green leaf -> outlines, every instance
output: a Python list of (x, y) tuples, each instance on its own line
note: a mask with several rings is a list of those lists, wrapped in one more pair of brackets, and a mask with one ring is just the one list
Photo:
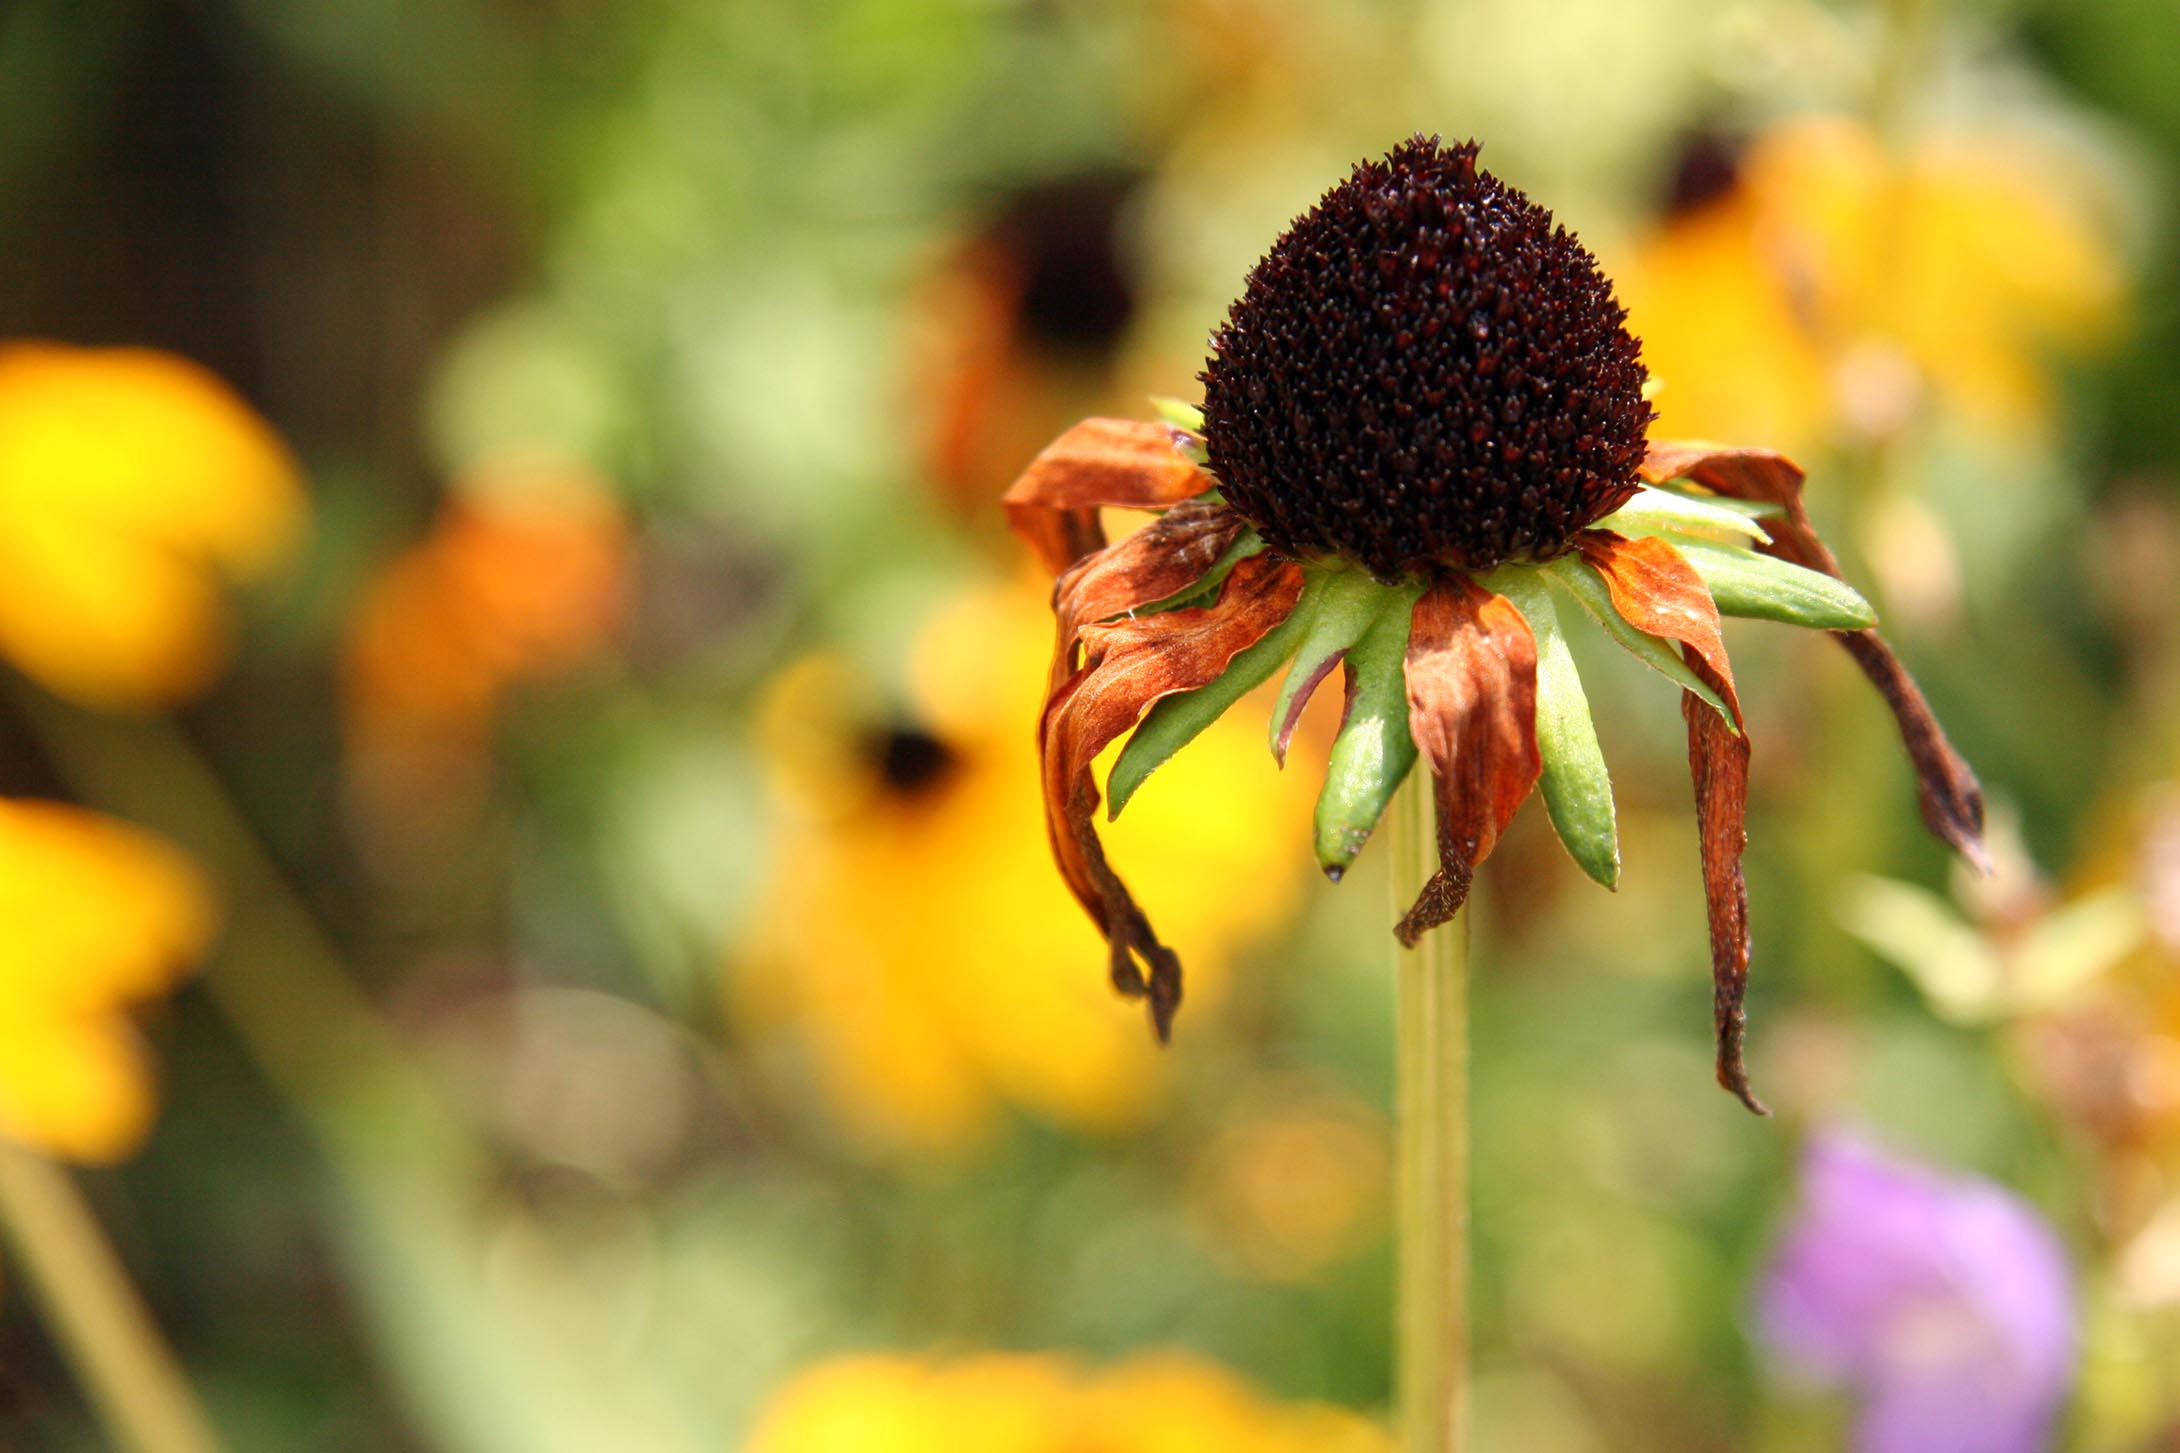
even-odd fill
[(1360, 851), (1419, 754), (1409, 731), (1405, 662), (1412, 609), (1423, 588), (1419, 582), (1389, 588), (1376, 619), (1348, 651), (1344, 663), (1354, 678), (1347, 714), (1332, 747), (1315, 812), (1314, 842), (1317, 858), (1325, 874), (1337, 882)]
[(1857, 630), (1876, 625), (1877, 617), (1870, 605), (1854, 588), (1832, 576), (1752, 551), (1677, 537), (1672, 542), (1703, 579), (1722, 614), (1780, 622), (1812, 629)]
[(1157, 413), (1166, 422), (1194, 434), (1202, 435), (1205, 427), (1204, 416), (1200, 407), (1172, 397), (1153, 395), (1149, 400)]
[(1237, 564), (1267, 548), (1266, 543), (1253, 528), (1245, 528), (1206, 573), (1191, 584), (1168, 596), (1135, 608), (1127, 615), (1136, 616), (1154, 614), (1194, 605), (1215, 594)]
[(1690, 668), (1675, 646), (1630, 624), (1612, 603), (1609, 588), (1598, 571), (1575, 555), (1565, 555), (1540, 568), (1547, 581), (1567, 594), (1624, 649), (1712, 707), (1737, 735), (1738, 729), (1719, 694)]
[(1359, 641), (1390, 603), (1404, 598), (1396, 588), (1382, 585), (1363, 570), (1343, 569), (1313, 573), (1301, 606), (1311, 614), (1269, 720), (1272, 753), (1283, 765), (1286, 745), (1293, 731), (1293, 720), (1306, 704), (1302, 692), (1320, 682), (1329, 665)]
[(1580, 678), (1550, 594), (1534, 566), (1515, 565), (1482, 576), (1481, 584), (1505, 596), (1528, 621), (1537, 649), (1535, 732), (1542, 765), (1540, 787), (1551, 821), (1567, 851), (1590, 878), (1609, 888), (1616, 887), (1620, 866), (1615, 809), (1609, 775)]
[(1295, 611), (1254, 644), (1235, 655), (1222, 674), (1202, 687), (1160, 698), (1135, 729), (1110, 772), (1107, 787), (1110, 817), (1116, 818), (1149, 774), (1214, 722), (1242, 696), (1268, 678), (1291, 653), (1307, 625), (1309, 613), (1299, 602)]
[(1735, 544), (1745, 539), (1768, 543), (1770, 537), (1763, 526), (1744, 512), (1728, 507), (1721, 501), (1651, 488), (1642, 488), (1622, 507), (1597, 522), (1597, 527), (1632, 537), (1674, 533), (1721, 539)]

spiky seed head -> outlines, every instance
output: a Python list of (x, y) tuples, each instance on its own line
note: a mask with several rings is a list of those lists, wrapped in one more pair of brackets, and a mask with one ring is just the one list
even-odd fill
[(1208, 457), (1229, 502), (1276, 546), (1294, 554), (1343, 556), (1385, 577), (1430, 563), (1481, 571), (1511, 559), (1547, 558), (1632, 494), (1652, 412), (1641, 394), (1646, 375), (1622, 309), (1593, 257), (1540, 206), (1476, 166), (1477, 146), (1414, 137), (1380, 161), (1360, 164), (1272, 245), (1215, 335), (1203, 378)]

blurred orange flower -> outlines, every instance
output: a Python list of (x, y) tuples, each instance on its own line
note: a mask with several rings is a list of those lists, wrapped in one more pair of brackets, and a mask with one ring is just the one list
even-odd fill
[(1225, 1453), (1376, 1453), (1389, 1445), (1380, 1429), (1357, 1414), (1320, 1404), (1271, 1402), (1218, 1365), (1181, 1353), (1142, 1354), (1104, 1371), (1088, 1371), (1065, 1357), (990, 1354), (950, 1360), (888, 1356), (844, 1357), (807, 1370), (775, 1395), (747, 1446), (750, 1453)]
[(180, 700), (204, 686), (223, 663), (230, 627), (216, 577), (242, 579), (264, 573), (290, 549), (304, 517), (297, 464), (268, 425), (219, 379), (184, 359), (151, 350), (14, 343), (0, 346), (0, 579), (0, 653), (51, 689), (89, 705), (142, 706)]
[(1680, 211), (1615, 275), (1651, 372), (1663, 382), (1654, 437), (1762, 438), (1791, 454), (1846, 436), (1882, 438), (1931, 405), (2002, 441), (2036, 440), (2049, 427), (2053, 403), (2047, 356), (2091, 351), (2116, 331), (2126, 291), (2120, 255), (2085, 169), (2035, 137), (1967, 131), (1930, 132), (1893, 155), (1870, 126), (1840, 116), (1778, 124), (1749, 143), (1730, 183)]
[(472, 787), (502, 698), (516, 684), (568, 671), (601, 650), (621, 618), (628, 568), (628, 541), (622, 513), (602, 482), (576, 466), (504, 462), (466, 475), (426, 536), (391, 559), (363, 595), (350, 622), (341, 665), (350, 767), (366, 796), (409, 804)]
[(141, 1143), (154, 1106), (149, 1067), (126, 1015), (130, 1005), (169, 987), (210, 936), (213, 914), (208, 890), (192, 864), (175, 849), (148, 834), (88, 811), (52, 803), (0, 799), (0, 1133), (74, 1159), (103, 1162), (118, 1159)]
[[(1044, 592), (1027, 586), (966, 594), (924, 627), (911, 658), (905, 700), (897, 705), (846, 662), (821, 656), (793, 666), (771, 686), (758, 727), (792, 813), (775, 846), (776, 873), (759, 923), (731, 978), (733, 1013), (752, 1028), (784, 1032), (848, 1126), (873, 1143), (922, 1148), (956, 1148), (975, 1139), (1004, 1100), (1078, 1129), (1117, 1130), (1142, 1116), (1162, 1079), (1165, 1059), (1100, 981), (1079, 971), (1099, 941), (1049, 867), (1032, 734), (1051, 635), (1041, 620)], [(1228, 719), (1162, 770), (1162, 781), (1109, 834), (1115, 855), (1146, 882), (1145, 899), (1198, 967), (1191, 990), (1206, 1005), (1218, 1001), (1234, 954), (1251, 933), (1274, 925), (1292, 906), (1313, 785), (1304, 773), (1266, 779), (1261, 733)], [(1249, 892), (1207, 895), (1189, 890), (1204, 862), (1216, 862)]]
[(1389, 1174), (1386, 1151), (1388, 1135), (1381, 1117), (1359, 1098), (1298, 1075), (1284, 1075), (1255, 1087), (1202, 1148), (1191, 1178), (1189, 1208), (1194, 1225), (1211, 1256), (1242, 1274), (1277, 1281), (1308, 1282), (1341, 1257), (1354, 1253), (1382, 1225)]
[(947, 502), (983, 520), (1022, 459), (1089, 404), (1103, 401), (1138, 310), (1139, 270), (1127, 244), (1125, 217), (1139, 179), (1127, 173), (1088, 171), (1019, 186), (924, 283), (914, 307), (910, 377), (923, 422), (928, 472)]

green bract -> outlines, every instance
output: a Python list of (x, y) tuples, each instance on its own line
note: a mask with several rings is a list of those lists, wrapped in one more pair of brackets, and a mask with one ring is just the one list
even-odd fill
[(1856, 589), (1837, 579), (1751, 550), (1728, 547), (1669, 534), (1676, 549), (1698, 571), (1722, 615), (1770, 620), (1811, 629), (1855, 631), (1876, 625), (1876, 613)]
[(1654, 488), (1644, 488), (1618, 510), (1599, 521), (1596, 527), (1631, 536), (1677, 534), (1698, 538), (1717, 538), (1734, 544), (1750, 540), (1767, 544), (1770, 537), (1756, 517), (1718, 502)]
[[(1347, 705), (1317, 799), (1316, 861), (1332, 879), (1346, 873), (1416, 759), (1404, 674), (1409, 614), (1427, 583), (1418, 576), (1387, 583), (1336, 559), (1304, 563), (1304, 589), (1292, 615), (1234, 657), (1215, 681), (1159, 700), (1129, 737), (1104, 787), (1115, 818), (1154, 770), (1284, 665), (1286, 673), (1271, 707), (1271, 753), (1282, 765), (1302, 708), (1336, 668), (1345, 671)], [(1543, 804), (1566, 851), (1588, 876), (1610, 888), (1620, 880), (1620, 842), (1611, 781), (1559, 608), (1567, 600), (1622, 648), (1717, 712), (1732, 733), (1741, 731), (1717, 691), (1682, 658), (1679, 643), (1644, 631), (1621, 614), (1599, 570), (1576, 551), (1552, 560), (1501, 565), (1475, 582), (1512, 602), (1537, 642), (1537, 748)], [(1642, 488), (1595, 527), (1623, 536), (1664, 540), (1699, 574), (1721, 613), (1828, 630), (1862, 630), (1878, 618), (1852, 585), (1756, 551), (1771, 540), (1764, 523), (1778, 508), (1667, 485)], [(1235, 565), (1268, 547), (1247, 528), (1197, 582), (1135, 613), (1209, 606)], [(1158, 411), (1176, 430), (1201, 428), (1201, 413), (1176, 399), (1155, 399)]]
[(1150, 401), (1156, 411), (1165, 422), (1193, 434), (1201, 435), (1205, 426), (1203, 413), (1200, 407), (1175, 398), (1163, 396), (1152, 396)]
[(1548, 563), (1540, 572), (1549, 584), (1560, 589), (1606, 631), (1608, 635), (1637, 659), (1661, 673), (1717, 711), (1732, 731), (1739, 729), (1715, 690), (1694, 673), (1674, 647), (1663, 639), (1640, 630), (1625, 620), (1613, 605), (1608, 588), (1594, 567), (1574, 555)]
[(1567, 851), (1591, 878), (1609, 888), (1617, 885), (1620, 863), (1612, 787), (1579, 675), (1542, 573), (1533, 567), (1501, 567), (1478, 582), (1506, 597), (1526, 619), (1536, 640), (1537, 664), (1535, 732), (1542, 765), (1540, 785), (1550, 819)]
[[(1233, 658), (1223, 673), (1204, 687), (1167, 696), (1148, 711), (1121, 752), (1107, 783), (1109, 813), (1116, 817), (1155, 769), (1248, 693), (1287, 667), (1269, 714), (1270, 749), (1282, 764), (1304, 706), (1337, 667), (1345, 672), (1346, 711), (1331, 747), (1316, 812), (1315, 853), (1324, 872), (1337, 879), (1354, 860), (1416, 759), (1404, 674), (1409, 613), (1427, 582), (1418, 576), (1384, 582), (1343, 561), (1305, 561), (1302, 594), (1290, 616)], [(1598, 567), (1572, 552), (1548, 561), (1507, 564), (1476, 578), (1479, 585), (1507, 599), (1526, 621), (1537, 645), (1535, 736), (1541, 765), (1539, 784), (1551, 822), (1566, 850), (1587, 875), (1608, 887), (1616, 885), (1620, 863), (1612, 785), (1567, 635), (1567, 620), (1588, 618), (1621, 648), (1715, 710), (1733, 733), (1740, 728), (1716, 689), (1691, 667), (1676, 642), (1645, 631), (1622, 616)], [(1856, 630), (1874, 624), (1874, 613), (1859, 593), (1836, 579), (1759, 553), (1774, 508), (1666, 486), (1643, 488), (1596, 527), (1632, 538), (1653, 537), (1668, 543), (1704, 580), (1720, 612), (1828, 630)], [(1255, 530), (1245, 530), (1200, 580), (1134, 613), (1208, 606), (1237, 563), (1267, 549)], [(1157, 400), (1159, 411), (1177, 429), (1200, 423), (1196, 410), (1174, 400)], [(1572, 618), (1560, 614), (1565, 601), (1580, 608)]]

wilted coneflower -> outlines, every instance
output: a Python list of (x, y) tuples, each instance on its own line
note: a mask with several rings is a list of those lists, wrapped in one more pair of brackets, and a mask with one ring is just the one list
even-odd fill
[[(1122, 993), (1146, 997), (1159, 1034), (1167, 1033), (1182, 990), (1180, 965), (1106, 861), (1095, 828), (1097, 754), (1133, 728), (1105, 786), (1116, 816), (1151, 770), (1284, 664), (1270, 744), (1281, 759), (1304, 704), (1338, 665), (1347, 700), (1316, 813), (1317, 860), (1335, 881), (1354, 858), (1420, 754), (1434, 781), (1438, 868), (1395, 930), (1405, 944), (1459, 913), (1477, 868), (1534, 787), (1575, 862), (1610, 887), (1620, 866), (1611, 788), (1565, 630), (1582, 616), (1682, 688), (1709, 910), (1720, 1082), (1755, 1109), (1740, 1050), (1749, 944), (1741, 869), (1748, 749), (1719, 618), (1744, 615), (1834, 632), (1890, 703), (1921, 777), (1923, 815), (1933, 831), (1973, 860), (1980, 858), (1980, 791), (1802, 510), (1800, 468), (1765, 450), (1651, 441), (1641, 350), (1593, 257), (1542, 208), (1476, 166), (1477, 147), (1416, 138), (1356, 169), (1274, 243), (1212, 341), (1201, 409), (1166, 404), (1166, 424), (1089, 419), (1043, 451), (1005, 497), (1013, 524), (1055, 570), (1058, 638), (1039, 735), (1049, 836), (1064, 879), (1111, 944), (1111, 978)], [(1163, 511), (1140, 532), (1108, 545), (1097, 512), (1107, 506)]]

